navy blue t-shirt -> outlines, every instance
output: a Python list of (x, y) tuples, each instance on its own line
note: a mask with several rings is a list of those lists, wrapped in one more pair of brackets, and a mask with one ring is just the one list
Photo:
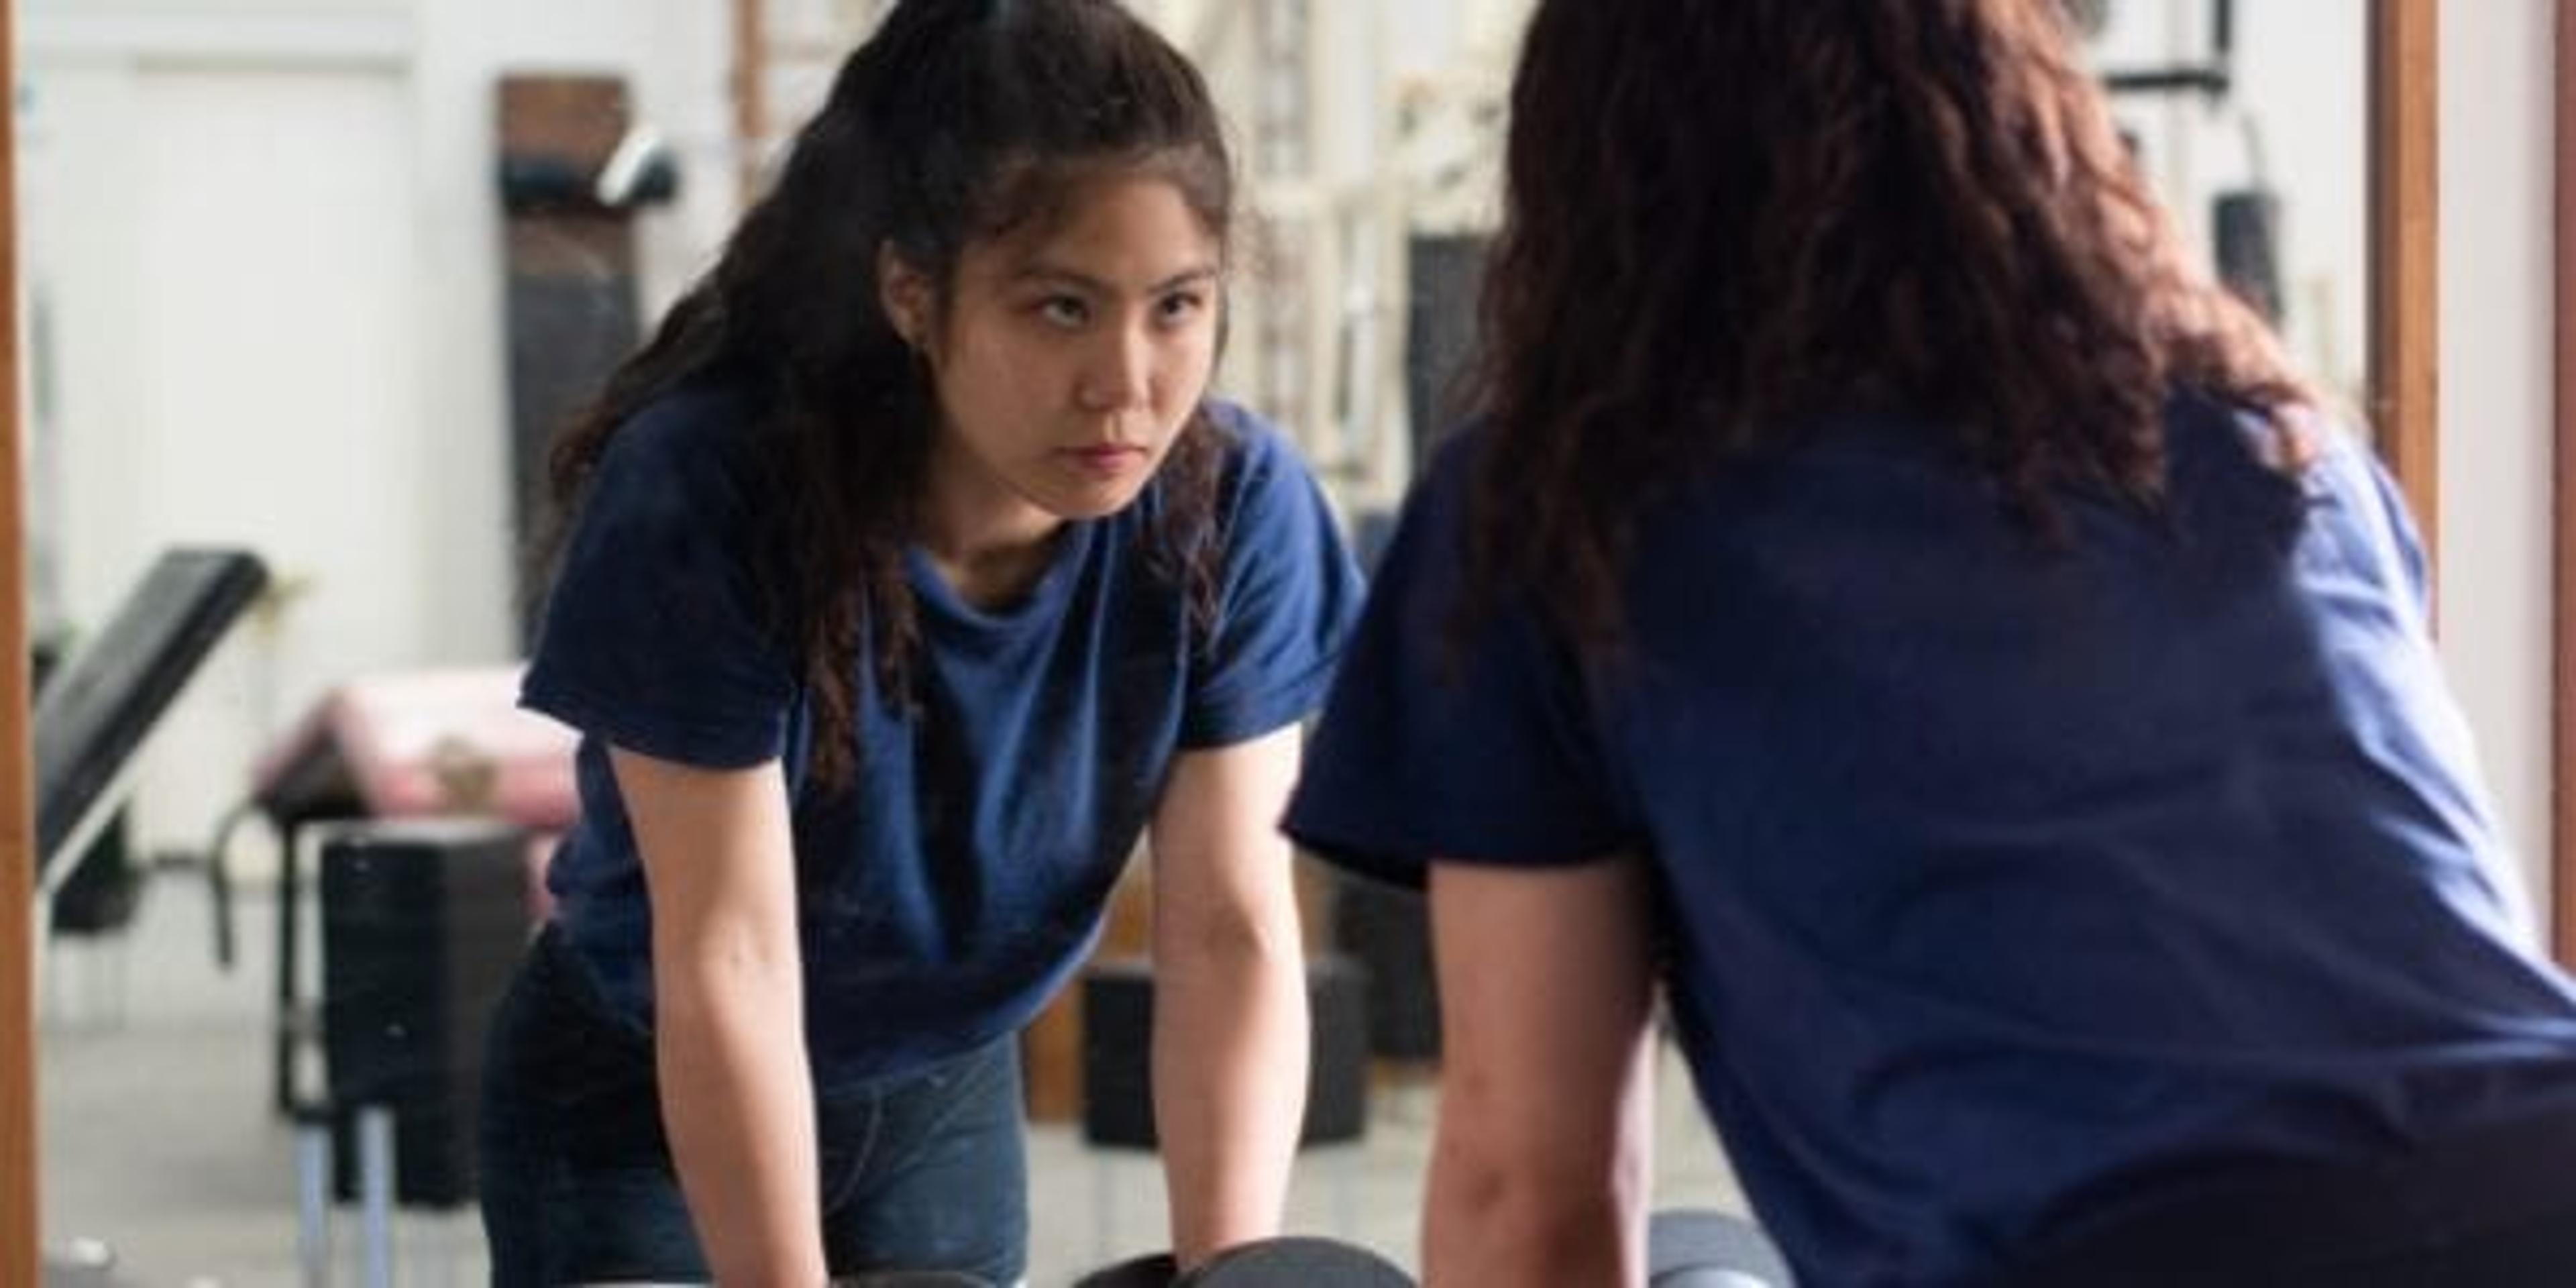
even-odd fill
[(1582, 665), (1519, 603), (1444, 655), (1474, 433), (1440, 459), (1411, 499), (1310, 748), (1289, 831), (1342, 864), (1399, 881), (1419, 881), (1427, 859), (1523, 868), (1633, 853), (1650, 859), (1669, 936), (1668, 1000), (1698, 1090), (1754, 1204), (1809, 1284), (1976, 1283), (2134, 1183), (2263, 1160), (2330, 1164), (2576, 1110), (2576, 992), (2532, 955), (2512, 863), (2482, 801), (2469, 736), (2442, 683), (2424, 620), (2423, 558), (2393, 490), (2364, 452), (2333, 432), (2302, 484), (2257, 460), (2248, 419), (2202, 402), (2172, 410), (2168, 517), (2069, 495), (2067, 541), (2048, 550), (1926, 426), (1860, 418), (1830, 424), (1778, 456), (1715, 471), (1644, 514), (1627, 586), (1625, 658)]
[(1361, 597), (1358, 575), (1316, 485), (1280, 434), (1236, 406), (1211, 404), (1209, 417), (1228, 445), (1215, 522), (1223, 549), (1214, 626), (1192, 626), (1184, 589), (1147, 559), (1138, 536), (1164, 504), (1159, 481), (1117, 515), (1069, 524), (1037, 585), (1014, 607), (986, 612), (960, 599), (917, 549), (908, 554), (924, 647), (917, 718), (880, 699), (867, 658), (860, 657), (860, 773), (848, 793), (807, 786), (811, 722), (795, 657), (776, 635), (749, 565), (760, 507), (745, 401), (720, 391), (677, 393), (640, 414), (611, 441), (565, 553), (521, 700), (583, 731), (577, 763), (582, 815), (549, 868), (557, 921), (623, 1011), (650, 1024), (649, 907), (633, 836), (606, 753), (609, 744), (679, 763), (725, 769), (782, 758), (792, 802), (810, 1056), (823, 1087), (860, 1084), (983, 1044), (1026, 1023), (1089, 949), (1111, 887), (1152, 813), (1175, 753), (1243, 741), (1300, 720), (1320, 699)]

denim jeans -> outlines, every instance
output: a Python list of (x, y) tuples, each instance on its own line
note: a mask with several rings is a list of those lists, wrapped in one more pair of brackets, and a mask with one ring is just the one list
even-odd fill
[[(710, 1278), (682, 1195), (662, 1125), (651, 1034), (613, 1010), (587, 966), (551, 926), (539, 936), (495, 1016), (485, 1062), (478, 1181), (496, 1288), (627, 1281), (702, 1282)], [(817, 1097), (820, 1196), (827, 1263), (836, 1276), (879, 1270), (948, 1270), (1007, 1285), (1023, 1275), (1027, 1241), (1026, 1166), (1016, 1043), (1006, 1039), (861, 1091)]]

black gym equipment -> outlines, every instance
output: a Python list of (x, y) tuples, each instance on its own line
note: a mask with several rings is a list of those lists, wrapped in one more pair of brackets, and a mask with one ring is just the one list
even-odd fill
[[(1116, 1263), (1078, 1279), (1072, 1288), (1414, 1288), (1412, 1276), (1372, 1251), (1333, 1239), (1288, 1236), (1252, 1242), (1227, 1250), (1189, 1274), (1179, 1274), (1171, 1253), (1152, 1253)], [(1652, 1213), (1648, 1228), (1648, 1288), (1794, 1288), (1795, 1281), (1781, 1252), (1753, 1220), (1741, 1215), (1707, 1209), (1674, 1209)]]
[(1176, 1280), (1174, 1288), (1413, 1288), (1413, 1278), (1370, 1250), (1335, 1240), (1303, 1236), (1288, 1236), (1249, 1243), (1218, 1253), (1204, 1265)]
[[(77, 890), (96, 842), (115, 819), (138, 753), (216, 646), (268, 585), (267, 569), (249, 552), (229, 549), (177, 549), (161, 555), (107, 623), (53, 667), (36, 695), (31, 720), (36, 847), (34, 854), (40, 912), (50, 921), (65, 890)], [(101, 1288), (115, 1283), (112, 1252), (101, 1248), (94, 1257), (65, 1260), (49, 1254), (42, 1259), (42, 1282), (50, 1288)]]
[(500, 821), (472, 819), (381, 820), (334, 834), (322, 846), (320, 881), (322, 920), (322, 1034), (337, 1197), (350, 1200), (361, 1194), (355, 1122), (360, 1109), (379, 1105), (392, 1111), (394, 1156), (393, 1201), (401, 1205), (458, 1208), (474, 1198), (476, 1124), (484, 1034), (528, 941), (526, 833)]
[(1782, 1253), (1752, 1220), (1735, 1214), (1703, 1209), (1674, 1209), (1653, 1213), (1648, 1224), (1648, 1288), (1790, 1288), (1794, 1281)]
[[(640, 210), (675, 199), (682, 181), (672, 150), (635, 114), (628, 85), (617, 76), (534, 73), (505, 75), (497, 88), (497, 185), (502, 214), (515, 549), (536, 549), (547, 533), (546, 450), (555, 433), (590, 397), (643, 337), (635, 224)], [(539, 597), (531, 584), (520, 593), (522, 637), (532, 640)]]
[(1131, 1258), (1093, 1272), (1076, 1281), (1072, 1288), (1169, 1288), (1178, 1278), (1178, 1268), (1174, 1257), (1169, 1252), (1159, 1252)]
[(1188, 1274), (1180, 1274), (1170, 1253), (1154, 1253), (1118, 1263), (1077, 1280), (1073, 1288), (1414, 1288), (1413, 1278), (1375, 1252), (1336, 1240), (1306, 1236), (1284, 1236), (1242, 1244), (1219, 1253)]
[(136, 755), (221, 639), (267, 586), (268, 572), (254, 554), (232, 549), (175, 549), (160, 556), (107, 624), (61, 661), (36, 699), (32, 720), (38, 887), (51, 894), (65, 880), (67, 857), (82, 852), (113, 813)]

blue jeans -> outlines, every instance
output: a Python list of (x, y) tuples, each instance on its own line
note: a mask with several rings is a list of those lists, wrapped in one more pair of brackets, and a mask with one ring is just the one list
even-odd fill
[[(652, 1036), (610, 1006), (589, 968), (551, 926), (540, 935), (495, 1016), (485, 1062), (478, 1182), (495, 1286), (518, 1288), (611, 1281), (707, 1281), (710, 1277), (679, 1187), (661, 1120)], [(875, 1270), (947, 1270), (1007, 1285), (1023, 1275), (1027, 1243), (1026, 1169), (1017, 1046), (1008, 1038), (865, 1090), (817, 1097), (818, 1153), (826, 1258), (835, 1276)]]

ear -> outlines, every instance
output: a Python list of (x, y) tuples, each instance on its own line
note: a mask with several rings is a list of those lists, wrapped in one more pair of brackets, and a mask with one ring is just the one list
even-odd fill
[(917, 350), (925, 348), (930, 335), (932, 292), (928, 278), (901, 257), (890, 241), (880, 245), (877, 256), (876, 273), (881, 306), (894, 329), (907, 345)]

